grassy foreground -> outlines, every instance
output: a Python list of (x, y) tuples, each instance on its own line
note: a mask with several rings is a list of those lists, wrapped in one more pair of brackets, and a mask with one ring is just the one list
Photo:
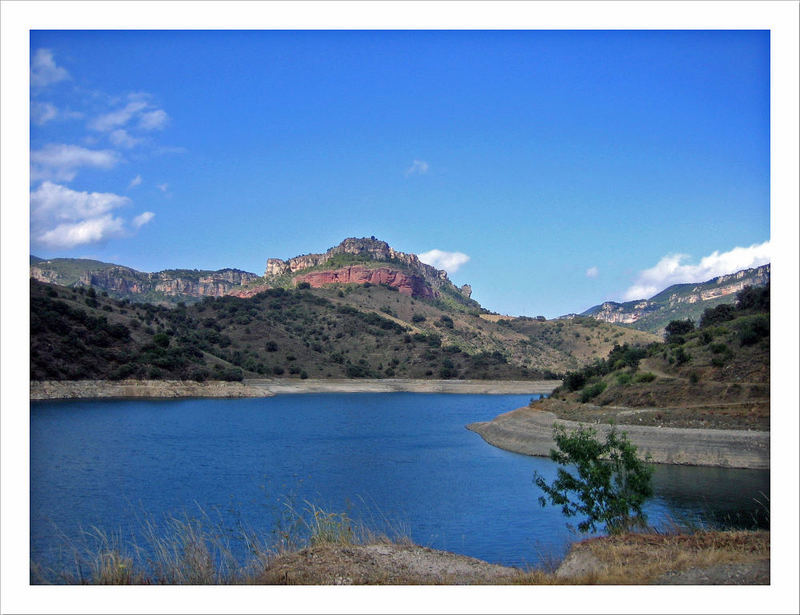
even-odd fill
[(689, 531), (679, 528), (666, 532), (649, 531), (586, 539), (574, 545), (564, 562), (531, 569), (518, 569), (495, 565), (468, 557), (414, 545), (405, 533), (386, 525), (387, 531), (377, 532), (341, 513), (331, 513), (307, 503), (302, 511), (290, 508), (269, 539), (240, 527), (235, 533), (224, 529), (204, 513), (198, 518), (170, 518), (164, 526), (145, 522), (140, 543), (125, 541), (96, 529), (88, 531), (82, 544), (69, 546), (69, 564), (58, 570), (31, 563), (31, 584), (194, 585), (275, 584), (325, 585), (332, 584), (408, 585), (513, 584), (662, 584), (665, 575), (688, 574), (691, 583), (693, 571), (708, 570), (712, 567), (766, 565), (768, 574), (770, 532), (766, 531)]

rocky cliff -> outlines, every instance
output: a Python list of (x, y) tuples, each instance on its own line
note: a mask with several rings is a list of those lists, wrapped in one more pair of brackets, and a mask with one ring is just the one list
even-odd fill
[(458, 302), (471, 303), (471, 286), (465, 285), (459, 290), (449, 279), (446, 272), (421, 262), (417, 255), (397, 251), (383, 241), (371, 237), (367, 238), (348, 238), (323, 253), (306, 254), (288, 259), (269, 258), (266, 265), (265, 276), (267, 284), (276, 282), (277, 278), (290, 278), (296, 284), (306, 282), (315, 287), (333, 283), (384, 284), (397, 288), (401, 292), (415, 297), (436, 298), (444, 293), (457, 298)]
[(50, 260), (39, 260), (30, 267), (30, 277), (40, 281), (74, 287), (86, 287), (91, 286), (106, 291), (113, 296), (124, 298), (155, 300), (171, 298), (176, 300), (209, 296), (219, 297), (229, 294), (233, 291), (260, 279), (256, 274), (234, 269), (224, 269), (216, 271), (200, 270), (167, 270), (151, 273), (138, 271), (128, 267), (95, 261), (79, 259), (54, 259)]
[(439, 296), (439, 292), (428, 285), (422, 277), (408, 274), (387, 267), (369, 268), (359, 265), (354, 265), (345, 268), (301, 274), (295, 277), (296, 283), (307, 282), (313, 287), (319, 287), (329, 284), (362, 284), (366, 283), (381, 284), (396, 288), (402, 294), (414, 297), (433, 298)]

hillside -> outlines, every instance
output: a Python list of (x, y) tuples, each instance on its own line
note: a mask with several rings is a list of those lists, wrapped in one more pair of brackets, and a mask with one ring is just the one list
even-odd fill
[(735, 294), (736, 305), (725, 304), (705, 309), (697, 324), (686, 320), (669, 322), (664, 341), (638, 348), (621, 345), (614, 348), (607, 358), (566, 374), (563, 386), (554, 392), (551, 398), (535, 404), (536, 408), (553, 412), (560, 418), (590, 422), (611, 422), (668, 427), (702, 427), (768, 430), (770, 422), (770, 287), (746, 287)]
[(493, 324), (468, 311), (453, 309), (435, 299), (417, 299), (389, 286), (366, 284), (335, 285), (318, 288), (270, 289), (246, 298), (230, 296), (206, 298), (195, 304), (178, 303), (175, 307), (130, 302), (87, 288), (67, 288), (31, 280), (31, 378), (35, 380), (126, 378), (233, 379), (253, 377), (314, 378), (365, 377), (516, 379), (555, 377), (582, 364), (586, 357), (602, 357), (617, 343), (642, 344), (658, 339), (648, 334), (586, 319), (569, 322), (538, 322), (527, 331), (521, 322), (516, 330), (505, 321)]
[(601, 321), (627, 325), (640, 330), (660, 334), (671, 320), (683, 320), (689, 318), (698, 321), (704, 310), (726, 303), (732, 303), (735, 294), (746, 286), (760, 287), (768, 284), (770, 279), (770, 264), (761, 267), (743, 270), (729, 275), (720, 276), (699, 284), (679, 284), (673, 285), (649, 298), (621, 303), (609, 302), (594, 306), (581, 314)]

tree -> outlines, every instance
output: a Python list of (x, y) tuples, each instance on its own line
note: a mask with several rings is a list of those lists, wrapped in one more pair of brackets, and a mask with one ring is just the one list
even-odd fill
[(608, 433), (604, 442), (598, 441), (596, 430), (582, 426), (569, 434), (563, 426), (555, 425), (554, 437), (558, 450), (551, 449), (550, 458), (561, 466), (574, 465), (577, 477), (559, 466), (556, 480), (550, 486), (539, 473), (535, 472), (534, 483), (545, 493), (538, 499), (542, 506), (549, 504), (560, 506), (564, 515), (570, 517), (579, 513), (585, 515), (586, 519), (578, 524), (578, 530), (596, 532), (598, 524), (604, 524), (609, 533), (619, 533), (646, 523), (646, 516), (642, 509), (644, 503), (652, 494), (651, 478), (653, 469), (637, 456), (637, 449), (628, 439), (624, 432), (619, 433), (614, 426)]
[(665, 328), (665, 341), (668, 343), (683, 343), (683, 335), (690, 333), (696, 328), (691, 318), (684, 320), (672, 320)]

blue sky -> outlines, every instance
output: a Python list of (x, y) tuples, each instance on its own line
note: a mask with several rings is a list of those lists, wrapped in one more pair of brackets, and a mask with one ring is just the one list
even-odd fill
[(770, 38), (764, 31), (34, 31), (31, 35), (31, 252), (42, 257), (90, 257), (151, 271), (177, 267), (214, 269), (231, 266), (262, 274), (266, 259), (322, 251), (349, 236), (375, 236), (406, 252), (427, 253), (432, 264), (448, 268), (455, 284), (471, 283), (474, 297), (489, 309), (507, 314), (556, 316), (585, 309), (601, 301), (648, 297), (671, 283), (701, 280), (770, 261)]

